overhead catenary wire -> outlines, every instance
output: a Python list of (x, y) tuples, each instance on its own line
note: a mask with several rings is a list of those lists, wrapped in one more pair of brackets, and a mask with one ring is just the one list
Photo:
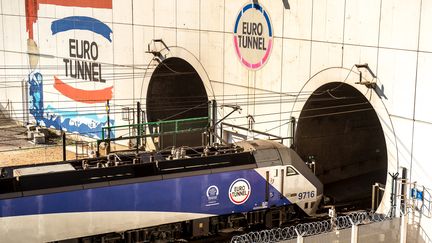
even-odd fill
[[(246, 97), (244, 98), (238, 97), (236, 98), (224, 98), (224, 102), (219, 105), (222, 106), (229, 104), (246, 105), (263, 105), (270, 104), (289, 103), (293, 103), (295, 100), (292, 98), (285, 98), (281, 99), (277, 96), (276, 99), (270, 99), (271, 97), (264, 97), (260, 98), (258, 97), (252, 98)], [(159, 104), (158, 103), (158, 107), (163, 107), (168, 108), (173, 107), (177, 108), (184, 104), (202, 103), (202, 100), (198, 96), (196, 100), (185, 97), (178, 97), (177, 99), (173, 99), (169, 97), (165, 97), (167, 102)], [(72, 103), (78, 103), (77, 105), (69, 106), (64, 106), (57, 108), (62, 110), (73, 109), (77, 109), (86, 108), (90, 109), (97, 108), (105, 108), (105, 101), (97, 104), (79, 105), (78, 106), (79, 102), (72, 100), (44, 100), (45, 103), (55, 103), (59, 104)], [(130, 98), (113, 98), (112, 101), (116, 101), (120, 102), (117, 106), (123, 107), (134, 106), (136, 99)], [(299, 99), (296, 101), (304, 101), (308, 100), (313, 101), (324, 101), (334, 99), (332, 98), (311, 98), (307, 99), (305, 98), (303, 99)], [(0, 103), (8, 103), (16, 105), (27, 103), (26, 101), (16, 101), (0, 100)], [(356, 99), (356, 97), (343, 97), (347, 100), (352, 99)], [(165, 98), (162, 97), (157, 100), (163, 102)], [(224, 97), (222, 96), (216, 98), (222, 99)], [(93, 101), (89, 99), (85, 101)]]
[[(256, 117), (263, 117), (270, 116), (287, 114), (293, 112), (298, 112), (302, 111), (305, 112), (310, 111), (327, 110), (340, 108), (344, 108), (358, 106), (367, 104), (367, 102), (360, 102), (358, 103), (346, 104), (329, 106), (316, 108), (312, 108), (295, 111), (282, 111), (278, 112), (262, 113), (254, 115)], [(185, 107), (172, 107), (169, 108), (165, 107), (161, 109), (156, 109), (152, 111), (180, 111), (171, 116), (160, 120), (168, 120), (172, 117), (176, 116), (199, 107), (205, 107), (208, 103), (202, 103), (195, 106), (186, 107), (187, 108), (185, 111)], [(102, 110), (98, 112), (83, 111), (83, 110), (75, 111), (77, 112), (69, 111), (62, 115), (65, 118), (78, 116), (101, 115), (106, 115), (106, 111)], [(121, 108), (117, 109), (111, 109), (110, 114), (114, 115), (119, 114), (119, 115), (125, 113)], [(248, 117), (244, 115), (242, 116), (235, 116), (227, 118), (226, 120), (235, 120), (240, 119)], [(23, 112), (17, 113), (19, 112), (14, 112), (14, 117), (21, 117), (28, 114)], [(47, 112), (46, 116), (55, 115), (54, 113)], [(328, 114), (333, 114), (330, 112), (322, 113), (323, 115)], [(0, 120), (6, 120), (9, 118), (0, 118)], [(91, 106), (88, 110), (92, 110)], [(221, 108), (224, 105), (220, 105)], [(66, 107), (62, 109), (67, 109)]]
[[(146, 109), (148, 111), (157, 111), (180, 110), (181, 113), (187, 110), (202, 107), (207, 104), (207, 102), (203, 103), (199, 100), (195, 101), (191, 101), (185, 102), (183, 101), (179, 102), (175, 102), (159, 105), (155, 108)], [(55, 108), (55, 110), (62, 111), (69, 114), (79, 114), (82, 112), (97, 110), (101, 110), (105, 111), (105, 104), (99, 104), (101, 105), (89, 106), (74, 106), (64, 107)], [(278, 99), (276, 100), (265, 101), (259, 102), (237, 102), (237, 104), (244, 105), (258, 105), (279, 104), (280, 100)], [(134, 103), (129, 103), (127, 104), (123, 104), (116, 106), (110, 108), (111, 111), (121, 111), (125, 107), (132, 107), (132, 110), (134, 110)], [(313, 108), (316, 109), (327, 109), (364, 104), (365, 102), (360, 103), (346, 104), (344, 105), (330, 106), (319, 108)], [(326, 101), (331, 100), (331, 98), (323, 99), (314, 99), (311, 101)], [(24, 110), (20, 109), (14, 109), (14, 113), (24, 112)], [(104, 114), (104, 112), (96, 111), (93, 113), (85, 113), (88, 114)], [(220, 108), (225, 106), (227, 104), (223, 103), (218, 105)], [(26, 102), (12, 102), (15, 104), (22, 104)], [(355, 99), (355, 97), (350, 97), (350, 99)], [(278, 111), (277, 114), (281, 114)]]
[[(252, 96), (248, 93), (243, 94), (227, 95), (216, 95), (215, 98), (223, 99), (226, 102), (234, 101), (236, 104), (243, 105), (258, 105), (275, 104), (287, 102), (295, 102), (302, 101), (297, 99), (295, 100), (283, 99), (279, 99), (287, 95), (292, 96), (288, 93), (281, 93), (267, 92), (265, 93), (259, 93)], [(164, 97), (162, 96), (158, 98), (160, 100), (165, 98), (170, 100), (169, 104), (170, 106), (169, 108), (167, 105), (159, 106), (161, 110), (162, 109), (183, 109), (178, 107), (182, 103), (187, 103), (189, 104), (193, 102), (189, 98), (202, 98), (207, 96), (202, 96), (188, 97), (189, 101), (180, 101), (173, 102), (172, 100), (176, 98), (183, 99), (186, 97), (182, 96), (176, 97), (170, 96)], [(139, 99), (125, 99), (113, 98), (113, 102), (122, 100), (124, 101), (130, 100), (134, 101)], [(53, 100), (52, 103), (59, 102), (63, 103), (66, 102), (74, 102), (76, 101), (70, 100), (61, 101), (57, 100)], [(70, 109), (79, 109), (79, 107), (70, 107)], [(308, 92), (304, 95), (315, 95)], [(267, 100), (271, 98), (278, 98), (275, 100)], [(262, 101), (256, 102), (256, 99), (261, 99)], [(145, 102), (145, 98), (141, 98), (138, 100), (144, 100)], [(98, 108), (95, 105), (92, 106), (96, 109)], [(300, 92), (297, 96), (303, 95)], [(45, 100), (48, 104), (51, 101)], [(23, 102), (12, 102), (15, 103), (25, 103)], [(350, 97), (341, 97), (347, 99)], [(335, 88), (331, 89), (335, 91)], [(133, 104), (130, 105), (133, 106)]]
[[(308, 96), (321, 95), (321, 93), (315, 93), (310, 91), (292, 92), (264, 92), (252, 93), (228, 95), (215, 95), (216, 99), (223, 99), (225, 104), (221, 104), (221, 106), (231, 102), (242, 106), (276, 105), (282, 103), (292, 103), (310, 100)], [(193, 100), (183, 101), (184, 96), (177, 97), (169, 96), (165, 97), (161, 96), (158, 100), (168, 99), (171, 101), (166, 104), (157, 106), (157, 109), (151, 109), (148, 111), (178, 111), (180, 114), (185, 112), (203, 106), (199, 103), (196, 108), (192, 106)], [(102, 110), (98, 112), (83, 112), (88, 108), (74, 106), (61, 108), (65, 110), (77, 110), (76, 113), (70, 111), (66, 111), (69, 116), (78, 115), (103, 115), (107, 113), (103, 111), (104, 106), (93, 106), (88, 107), (89, 110), (98, 109)], [(141, 77), (139, 72), (114, 72), (106, 74), (107, 79), (110, 78), (113, 80), (133, 79), (134, 78), (145, 77), (149, 68), (149, 65)], [(147, 98), (117, 98), (115, 97), (111, 100), (114, 102), (111, 114), (121, 114), (122, 112), (116, 107), (115, 103), (122, 101), (137, 101), (135, 100), (145, 101)], [(329, 93), (330, 97), (321, 99), (322, 102), (326, 99), (352, 99), (356, 97), (337, 97), (331, 93), (343, 84), (341, 84), (329, 90), (321, 91)], [(183, 73), (175, 70), (164, 64), (173, 73), (168, 73), (158, 74), (150, 73), (149, 76), (160, 75), (166, 77), (173, 75), (191, 74), (192, 72)], [(6, 82), (10, 83), (11, 80), (3, 82), (5, 88), (21, 88), (22, 80), (15, 80), (21, 85), (13, 86), (7, 85)], [(77, 102), (72, 100), (52, 100), (54, 101), (44, 100), (44, 102), (51, 103)], [(71, 78), (64, 81), (75, 80), (69, 84), (86, 82), (89, 83), (89, 81), (78, 80)], [(20, 67), (13, 67), (9, 66), (9, 68), (15, 68), (18, 70), (24, 70), (28, 71), (28, 66), (24, 65)], [(52, 70), (58, 70), (63, 65), (51, 65), (44, 68), (52, 68)], [(117, 68), (126, 69), (135, 68), (132, 66), (122, 65)], [(43, 85), (52, 85), (50, 78), (44, 81)], [(193, 97), (187, 97), (188, 99), (195, 98), (200, 102), (197, 98), (203, 98), (207, 96), (197, 96)], [(134, 107), (134, 103), (130, 103), (130, 107)], [(178, 98), (180, 101), (174, 101), (172, 100)], [(17, 115), (16, 111), (20, 111), (15, 109), (14, 115)], [(302, 99), (299, 99), (300, 96), (306, 96)], [(17, 74), (18, 78), (23, 74)], [(343, 83), (345, 82), (349, 75), (348, 74)], [(349, 74), (353, 71), (351, 67)], [(176, 114), (166, 118), (174, 117)], [(24, 102), (13, 102), (16, 103), (25, 103)], [(45, 67), (40, 66), (41, 70)], [(24, 115), (25, 110), (21, 111)], [(0, 89), (3, 88), (0, 83)], [(9, 78), (14, 76), (6, 76)], [(49, 93), (49, 91), (43, 91)], [(282, 114), (280, 111), (278, 114)], [(262, 116), (266, 116), (264, 113)]]
[[(340, 112), (334, 112), (320, 113), (319, 115), (307, 116), (302, 117), (299, 119), (306, 119), (323, 116), (337, 115), (351, 113), (358, 112), (362, 112), (366, 111), (373, 110), (372, 108), (368, 108), (364, 109), (359, 109)], [(291, 122), (291, 118), (286, 118), (288, 119), (284, 119), (265, 121), (261, 121), (254, 123), (257, 124), (273, 124), (276, 122), (280, 122), (281, 124), (274, 127), (266, 130), (267, 133), (267, 131), (271, 131), (278, 128), (283, 126)], [(345, 107), (352, 105), (352, 106), (357, 105), (362, 105), (367, 103), (368, 102), (363, 102), (363, 103), (344, 105), (337, 106), (331, 107), (324, 107), (311, 109), (309, 110), (329, 109), (334, 108)], [(92, 132), (86, 133), (82, 133), (82, 135), (97, 134), (103, 131), (94, 131)], [(276, 113), (269, 113), (267, 114), (259, 114), (263, 116), (269, 115), (273, 115)], [(241, 124), (241, 126), (245, 126), (248, 124)], [(235, 119), (239, 119), (238, 117), (236, 118), (232, 118)]]
[[(374, 109), (372, 108), (366, 108), (362, 109), (353, 110), (337, 112), (330, 113), (326, 113), (315, 115), (299, 117), (298, 120), (306, 119), (310, 119), (320, 117), (330, 116), (347, 114), (360, 112), (371, 111)], [(265, 130), (264, 132), (268, 132), (278, 128), (286, 125), (292, 122), (292, 118), (287, 118), (285, 119), (280, 119), (268, 121), (262, 121), (253, 123), (256, 124), (261, 124), (259, 125), (281, 122), (286, 122), (284, 123), (276, 126)], [(247, 125), (249, 124), (245, 123), (237, 126), (249, 126)]]

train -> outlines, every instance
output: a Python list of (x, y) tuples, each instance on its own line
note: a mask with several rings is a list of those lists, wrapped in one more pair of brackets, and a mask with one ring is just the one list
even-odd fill
[(303, 160), (298, 156), (294, 150), (277, 142), (268, 140), (241, 141), (237, 144), (196, 147), (173, 147), (168, 150), (137, 153), (125, 153), (111, 154), (105, 157), (83, 159), (35, 165), (3, 167), (0, 171), (0, 234), (3, 242), (173, 242), (180, 239), (189, 239), (210, 237), (229, 229), (258, 226), (271, 227), (279, 226), (300, 215), (314, 215), (323, 197), (323, 185)]

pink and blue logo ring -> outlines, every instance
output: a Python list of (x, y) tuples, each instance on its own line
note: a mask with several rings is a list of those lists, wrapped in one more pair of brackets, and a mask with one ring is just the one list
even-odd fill
[[(267, 12), (263, 7), (258, 4), (250, 3), (252, 4), (247, 4), (239, 13), (237, 17), (234, 29), (234, 43), (236, 51), (237, 54), (243, 64), (249, 68), (254, 69), (258, 69), (263, 66), (266, 62), (270, 54), (272, 47), (272, 39), (273, 35), (271, 23)], [(243, 57), (240, 51), (239, 44), (238, 35), (237, 37), (239, 23), (241, 18), (245, 12), (249, 10), (253, 10), (254, 9), (262, 13), (266, 21), (268, 29), (269, 39), (267, 48), (266, 52), (263, 57), (259, 62), (255, 63), (251, 63), (244, 58)]]

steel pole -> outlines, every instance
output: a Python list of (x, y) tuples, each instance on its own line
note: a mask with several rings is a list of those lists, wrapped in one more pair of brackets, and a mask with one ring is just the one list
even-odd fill
[(139, 100), (137, 103), (137, 133), (136, 148), (137, 152), (139, 151), (141, 135), (141, 106)]
[(67, 157), (66, 159), (66, 134), (63, 130), (62, 132), (62, 141), (63, 161), (66, 161)]

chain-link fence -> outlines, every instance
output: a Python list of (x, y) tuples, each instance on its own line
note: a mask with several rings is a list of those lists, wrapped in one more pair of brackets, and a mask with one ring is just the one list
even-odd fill
[(282, 228), (277, 228), (268, 230), (264, 230), (256, 232), (251, 232), (246, 234), (235, 236), (231, 239), (231, 243), (271, 243), (291, 240), (300, 237), (305, 237), (323, 234), (335, 231), (340, 231), (355, 226), (367, 224), (375, 222), (381, 222), (392, 218), (387, 215), (364, 212), (353, 212), (345, 215), (326, 220), (300, 224)]

